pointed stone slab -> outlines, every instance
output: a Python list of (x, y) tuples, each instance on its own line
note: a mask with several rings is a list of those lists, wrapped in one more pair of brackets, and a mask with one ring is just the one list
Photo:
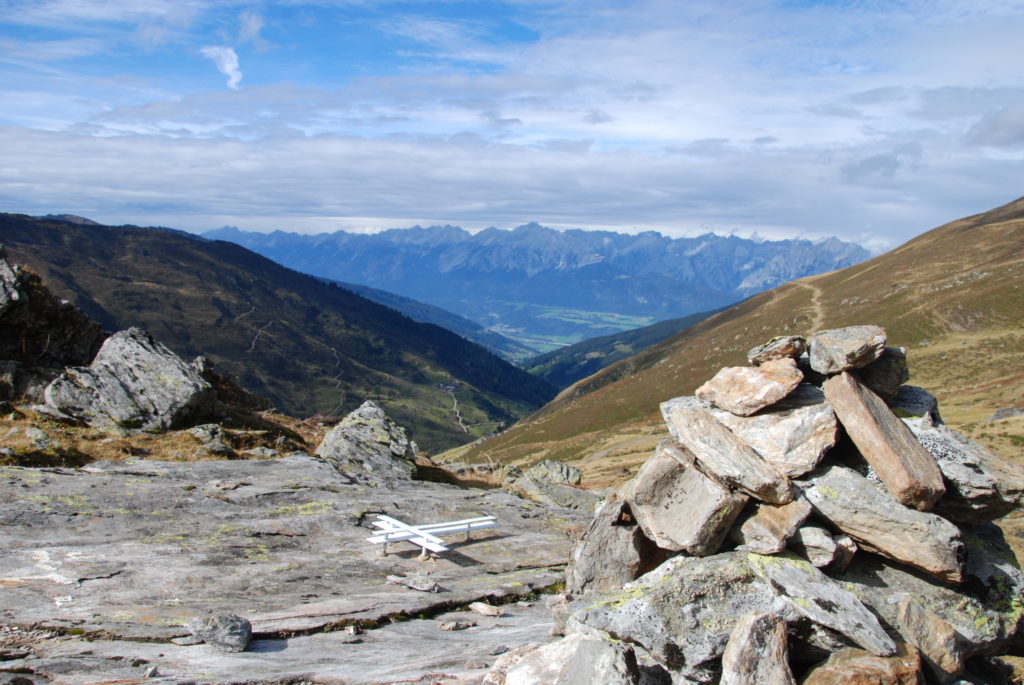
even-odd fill
[(841, 466), (828, 466), (797, 482), (798, 487), (820, 515), (856, 540), (862, 547), (924, 571), (949, 582), (961, 582), (963, 578), (962, 560), (963, 548), (960, 532), (955, 525), (936, 515), (917, 511), (903, 506), (881, 488), (852, 470)]
[(952, 682), (964, 670), (964, 657), (957, 640), (957, 633), (951, 624), (927, 608), (922, 599), (905, 594), (900, 598), (898, 618), (898, 628), (903, 637), (921, 651), (921, 656), (935, 678), (941, 683)]
[(785, 398), (767, 409), (748, 417), (741, 417), (713, 407), (711, 413), (753, 449), (778, 472), (791, 478), (800, 476), (814, 469), (825, 455), (836, 443), (838, 432), (838, 423), (834, 412), (820, 389), (810, 384), (802, 383)]
[(645, 535), (663, 549), (695, 556), (703, 556), (715, 553), (748, 500), (745, 494), (735, 492), (697, 469), (693, 455), (675, 441), (664, 439), (627, 487), (625, 496), (632, 506), (632, 511)]
[(785, 621), (777, 614), (751, 613), (745, 615), (738, 621), (731, 634), (722, 657), (722, 677), (719, 685), (749, 685), (753, 683), (764, 685), (796, 685), (788, 663), (787, 633)]
[(779, 358), (766, 361), (757, 367), (726, 367), (695, 391), (698, 397), (739, 416), (748, 416), (774, 404), (785, 397), (797, 387), (803, 378), (794, 360), (790, 358)]
[(929, 510), (945, 491), (941, 472), (936, 461), (918, 441), (908, 427), (893, 414), (881, 399), (849, 373), (842, 373), (827, 380), (823, 387), (825, 395), (842, 424), (862, 455), (872, 466), (888, 490), (899, 502), (922, 511)]
[(880, 357), (886, 345), (886, 333), (880, 326), (866, 325), (822, 331), (812, 336), (808, 342), (810, 367), (816, 372), (829, 375), (865, 366)]
[(749, 513), (731, 532), (731, 538), (747, 550), (760, 554), (774, 554), (783, 550), (790, 538), (811, 513), (812, 507), (804, 498), (800, 497), (784, 505), (773, 505), (765, 503), (756, 503)]
[(862, 647), (879, 656), (888, 656), (896, 653), (896, 645), (882, 627), (876, 616), (851, 592), (804, 560), (788, 553), (776, 556), (750, 555), (751, 567), (757, 575), (763, 578), (790, 603), (796, 612), (819, 624), (835, 630), (851, 639)]
[(788, 479), (777, 472), (758, 454), (705, 409), (694, 406), (691, 398), (678, 398), (682, 401), (670, 400), (662, 404), (661, 409), (670, 433), (681, 443), (691, 451), (703, 469), (760, 500), (775, 504), (785, 504), (793, 499), (792, 489)]

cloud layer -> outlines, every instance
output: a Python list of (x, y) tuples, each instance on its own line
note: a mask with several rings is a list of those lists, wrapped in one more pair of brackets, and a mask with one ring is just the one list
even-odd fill
[[(57, 0), (15, 3), (0, 25), (0, 92), (10, 105), (0, 116), (0, 204), (8, 211), (70, 211), (108, 222), (156, 223), (199, 231), (227, 223), (247, 228), (315, 231), (450, 222), (473, 228), (538, 221), (551, 225), (690, 233), (710, 230), (772, 236), (839, 236), (877, 247), (892, 245), (940, 223), (1016, 199), (1024, 172), (1024, 81), (1016, 54), (1024, 11), (1017, 2), (736, 2), (528, 0), (501, 3), (333, 2), (250, 3), (148, 0), (119, 13), (113, 3)], [(228, 82), (211, 79), (210, 60)]]

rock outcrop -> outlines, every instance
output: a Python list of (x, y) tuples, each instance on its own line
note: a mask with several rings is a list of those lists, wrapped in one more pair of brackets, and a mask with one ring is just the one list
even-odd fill
[[(800, 365), (809, 377), (786, 396), (747, 416), (749, 406), (722, 379), (756, 377), (733, 369), (702, 388), (701, 397), (680, 397), (663, 403), (662, 412), (673, 440), (664, 441), (635, 477), (604, 505), (574, 549), (568, 587), (574, 598), (567, 608), (566, 634), (609, 637), (642, 648), (679, 683), (793, 682), (791, 671), (805, 673), (803, 682), (922, 682), (926, 676), (944, 683), (958, 678), (971, 658), (1007, 649), (1021, 630), (1024, 580), (997, 528), (988, 522), (1021, 504), (1024, 489), (1019, 470), (942, 425), (935, 400), (922, 389), (898, 385), (908, 380), (904, 355), (886, 347), (886, 333), (876, 326), (859, 326), (815, 334)], [(777, 339), (748, 354), (758, 371), (802, 353), (803, 340)]]
[(45, 389), (46, 405), (92, 426), (153, 431), (182, 427), (210, 417), (216, 397), (214, 390), (193, 366), (189, 365), (143, 330), (133, 328), (116, 333), (106, 340), (88, 367), (69, 367)]

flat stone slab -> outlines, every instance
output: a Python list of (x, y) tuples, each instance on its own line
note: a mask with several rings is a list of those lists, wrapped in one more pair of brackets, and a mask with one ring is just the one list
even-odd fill
[[(0, 624), (47, 627), (126, 639), (164, 641), (187, 635), (189, 620), (232, 613), (250, 621), (256, 638), (313, 631), (351, 621), (378, 621), (397, 614), (413, 615), (484, 598), (514, 597), (560, 581), (571, 544), (564, 530), (590, 518), (528, 502), (500, 490), (464, 489), (456, 486), (414, 481), (394, 490), (349, 484), (333, 467), (312, 456), (295, 455), (278, 459), (239, 461), (175, 462), (140, 461), (96, 462), (85, 470), (0, 467), (0, 585), (5, 598), (0, 611)], [(495, 515), (499, 526), (475, 533), (467, 542), (459, 534), (445, 539), (452, 549), (434, 560), (418, 561), (419, 548), (410, 543), (393, 543), (387, 556), (367, 541), (374, 513), (386, 513), (413, 524)], [(388, 576), (420, 573), (441, 585), (440, 593), (422, 593), (387, 582)], [(239, 484), (231, 490), (217, 486), (226, 482)]]
[(793, 494), (789, 480), (775, 470), (756, 452), (718, 420), (706, 409), (695, 405), (692, 397), (683, 397), (661, 403), (661, 411), (671, 434), (692, 453), (703, 468), (722, 480), (760, 500), (775, 504), (783, 504), (792, 500)]
[(741, 416), (748, 416), (774, 404), (785, 397), (799, 385), (803, 377), (794, 359), (786, 357), (764, 361), (760, 366), (732, 367), (724, 367), (713, 377), (696, 390), (696, 396), (734, 414)]
[(773, 359), (784, 358), (798, 359), (806, 349), (806, 340), (801, 336), (780, 336), (769, 341), (748, 351), (747, 357), (750, 364), (756, 366)]
[(838, 465), (817, 470), (797, 484), (820, 515), (868, 549), (951, 582), (960, 582), (963, 578), (962, 560), (963, 548), (960, 532), (955, 525), (936, 515), (911, 509), (900, 504), (881, 488), (850, 469)]
[(880, 398), (849, 373), (842, 373), (827, 380), (823, 387), (825, 395), (846, 431), (864, 458), (868, 461), (893, 497), (901, 503), (923, 511), (931, 509), (945, 491), (941, 472), (934, 457), (925, 450), (907, 426), (895, 416)]
[(836, 442), (838, 434), (838, 423), (834, 412), (820, 389), (810, 384), (802, 383), (785, 398), (768, 408), (751, 416), (743, 417), (715, 408), (710, 409), (713, 415), (752, 448), (778, 472), (791, 478), (800, 476), (814, 469)]
[(731, 634), (722, 658), (722, 678), (719, 685), (749, 685), (753, 683), (777, 685), (797, 685), (788, 663), (786, 622), (779, 616), (774, 614), (752, 613), (744, 616), (738, 621)]

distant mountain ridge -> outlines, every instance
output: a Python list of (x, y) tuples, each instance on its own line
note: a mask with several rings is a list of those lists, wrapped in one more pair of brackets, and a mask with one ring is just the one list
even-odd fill
[[(235, 242), (296, 270), (339, 281), (371, 286), (445, 308), (521, 341), (539, 337), (551, 344), (539, 350), (724, 306), (793, 279), (845, 267), (870, 257), (865, 248), (833, 238), (818, 243), (807, 240), (762, 241), (711, 234), (690, 238), (670, 238), (652, 231), (631, 235), (607, 231), (555, 230), (532, 222), (512, 230), (489, 228), (473, 234), (453, 225), (388, 230), (374, 234), (340, 232), (305, 235), (276, 231), (265, 235), (227, 227), (204, 233), (207, 238)], [(615, 316), (591, 316), (587, 313), (611, 314)]]
[[(871, 323), (885, 327), (890, 345), (906, 347), (912, 382), (939, 398), (944, 419), (958, 430), (1011, 457), (1019, 456), (1024, 439), (1024, 417), (1013, 416), (1012, 408), (1024, 406), (1024, 198), (1020, 199), (1003, 206), (932, 229), (890, 252), (842, 270), (796, 280), (754, 296), (636, 354), (612, 364), (562, 391), (556, 399), (496, 438), (475, 445), (461, 456), (469, 460), (527, 464), (546, 458), (580, 462), (586, 482), (595, 486), (616, 485), (649, 456), (657, 442), (667, 435), (658, 404), (677, 396), (691, 394), (722, 367), (747, 365), (746, 352), (774, 335), (808, 335), (824, 329)], [(1011, 416), (996, 422), (989, 421), (994, 412), (1009, 407)]]
[(183, 358), (206, 354), (251, 392), (271, 399), (276, 406), (293, 415), (343, 415), (372, 398), (410, 429), (420, 445), (431, 451), (469, 442), (527, 414), (554, 395), (554, 387), (495, 356), (482, 347), (436, 325), (420, 323), (343, 288), (281, 266), (242, 247), (169, 230), (126, 226), (112, 227), (61, 218), (39, 219), (17, 214), (0, 214), (0, 238), (12, 260), (37, 272), (53, 292), (70, 301), (110, 331), (141, 325)]

